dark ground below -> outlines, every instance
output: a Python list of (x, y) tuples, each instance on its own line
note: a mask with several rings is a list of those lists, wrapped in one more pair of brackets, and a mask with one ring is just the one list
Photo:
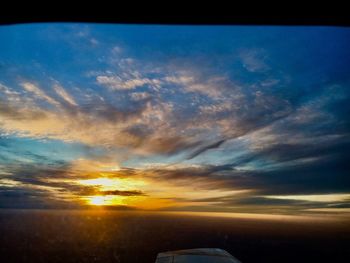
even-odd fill
[(326, 262), (350, 262), (350, 223), (337, 223), (276, 221), (248, 219), (201, 217), (177, 215), (161, 215), (157, 213), (143, 213), (111, 211), (107, 212), (76, 211), (0, 210), (0, 262), (33, 262), (38, 263), (45, 262), (119, 262), (126, 263), (135, 262), (150, 263), (154, 262), (158, 252), (182, 249), (208, 247), (222, 248), (226, 250), (244, 263), (253, 263)]

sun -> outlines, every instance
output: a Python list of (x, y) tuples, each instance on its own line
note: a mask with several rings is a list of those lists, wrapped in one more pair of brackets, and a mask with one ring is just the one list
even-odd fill
[(128, 197), (124, 197), (109, 195), (97, 195), (95, 196), (91, 196), (84, 198), (89, 205), (98, 206), (107, 206), (120, 205), (124, 205)]
[[(137, 191), (134, 189), (142, 189), (147, 183), (142, 180), (138, 180), (126, 178), (118, 178), (101, 177), (97, 178), (78, 180), (77, 183), (84, 186), (92, 186), (96, 189), (94, 193), (96, 195), (82, 196), (79, 198), (86, 204), (93, 206), (121, 206), (134, 205), (139, 203), (137, 202), (144, 202), (145, 196), (136, 194), (135, 196), (127, 194), (130, 192)], [(122, 195), (124, 191), (126, 194)], [(103, 175), (103, 173), (100, 174)]]
[(107, 201), (105, 197), (103, 196), (93, 196), (95, 197), (91, 197), (89, 200), (89, 203), (92, 205), (100, 206), (108, 204), (107, 203)]

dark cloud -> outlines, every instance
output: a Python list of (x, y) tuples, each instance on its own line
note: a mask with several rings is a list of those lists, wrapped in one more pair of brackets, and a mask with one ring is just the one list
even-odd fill
[[(195, 181), (205, 181), (212, 182), (207, 186), (214, 188), (219, 187), (223, 189), (252, 189), (262, 194), (307, 194), (341, 192), (350, 192), (350, 177), (347, 175), (350, 168), (350, 143), (345, 143), (336, 145), (321, 145), (315, 149), (309, 149), (304, 146), (300, 147), (281, 145), (281, 147), (275, 146), (257, 153), (243, 157), (230, 164), (211, 166), (194, 167), (174, 169), (156, 169), (152, 170), (151, 174), (160, 180), (172, 180), (177, 183)], [(263, 167), (250, 170), (237, 169), (240, 165), (256, 163), (264, 158), (274, 160), (278, 166), (272, 169), (268, 169)], [(316, 156), (321, 158), (309, 162), (302, 159)], [(289, 165), (284, 165), (283, 162), (300, 160), (302, 161)]]
[(48, 191), (41, 190), (37, 189), (32, 189), (29, 187), (5, 187), (1, 186), (0, 189), (0, 208), (25, 208), (23, 209), (33, 208), (37, 209), (39, 208), (43, 209), (58, 208), (77, 208), (81, 206), (80, 203), (73, 200), (69, 200), (65, 201), (61, 199), (57, 199)]
[(126, 196), (143, 196), (146, 194), (141, 191), (135, 190), (124, 191), (118, 190), (114, 190), (110, 191), (100, 191), (97, 193), (104, 195), (109, 195)]
[(46, 115), (43, 111), (34, 109), (27, 110), (23, 110), (23, 108), (13, 105), (12, 106), (9, 102), (2, 100), (0, 97), (0, 116), (1, 116), (15, 120), (19, 121), (24, 120), (30, 119), (32, 120), (45, 119)]
[(200, 148), (200, 149), (197, 150), (190, 154), (187, 158), (187, 160), (188, 160), (192, 159), (201, 154), (211, 149), (214, 149), (220, 147), (220, 145), (221, 145), (227, 140), (220, 140), (218, 141), (213, 143)]
[[(91, 175), (90, 171), (75, 171), (68, 162), (63, 165), (57, 165), (45, 166), (17, 164), (18, 165), (8, 165), (6, 168), (10, 173), (1, 175), (0, 179), (7, 180), (11, 183), (4, 183), (0, 187), (0, 208), (78, 208), (82, 208), (87, 205), (80, 198), (85, 196), (102, 195), (129, 196), (147, 196), (144, 192), (137, 190), (121, 190), (101, 191), (98, 186), (83, 185), (75, 182), (80, 179), (95, 178), (97, 174)], [(122, 169), (119, 175), (115, 172), (105, 173), (112, 177), (131, 177), (135, 170), (126, 169)], [(117, 209), (126, 209), (126, 207), (120, 207)]]

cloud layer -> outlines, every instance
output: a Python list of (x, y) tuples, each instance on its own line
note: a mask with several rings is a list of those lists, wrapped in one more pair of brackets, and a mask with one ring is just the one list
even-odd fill
[[(287, 41), (279, 29), (267, 28), (263, 33), (257, 28), (244, 29), (236, 28), (208, 31), (218, 37), (210, 40), (194, 31), (190, 41), (180, 37), (184, 32), (181, 28), (156, 42), (145, 39), (143, 47), (134, 46), (134, 40), (142, 30), (134, 31), (121, 42), (122, 27), (109, 37), (109, 28), (91, 26), (87, 31), (75, 26), (58, 25), (50, 29), (33, 27), (42, 37), (29, 33), (22, 33), (32, 45), (20, 41), (18, 54), (25, 54), (19, 58), (7, 48), (0, 52), (0, 197), (0, 207), (84, 207), (96, 196), (106, 197), (110, 205), (149, 209), (244, 212), (311, 213), (349, 208), (350, 181), (347, 172), (349, 168), (350, 123), (349, 84), (349, 29), (291, 29), (294, 41)], [(32, 58), (31, 51), (42, 40), (47, 47)], [(6, 30), (0, 33), (5, 40), (11, 37)], [(311, 36), (319, 40), (309, 45)], [(248, 34), (252, 29), (256, 34)], [(70, 56), (69, 64), (65, 59)], [(51, 35), (57, 31), (63, 33)]]

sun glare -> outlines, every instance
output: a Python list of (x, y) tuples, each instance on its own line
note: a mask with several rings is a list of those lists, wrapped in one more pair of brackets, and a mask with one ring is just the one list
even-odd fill
[(99, 206), (106, 205), (108, 203), (106, 199), (106, 197), (102, 196), (93, 196), (95, 197), (91, 197), (89, 201), (90, 204), (93, 205)]
[(136, 180), (124, 178), (123, 179), (119, 178), (100, 177), (100, 178), (89, 179), (79, 180), (77, 182), (82, 185), (89, 186), (95, 186), (99, 187), (99, 189), (103, 191), (116, 190), (132, 190), (136, 188), (136, 189), (145, 185), (145, 182), (141, 180)]

